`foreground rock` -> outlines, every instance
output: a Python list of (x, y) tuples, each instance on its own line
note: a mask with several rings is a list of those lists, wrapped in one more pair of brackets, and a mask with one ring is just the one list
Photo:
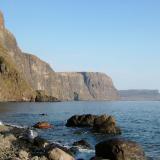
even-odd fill
[(46, 140), (38, 136), (37, 136), (34, 138), (30, 139), (30, 137), (25, 135), (28, 135), (28, 129), (20, 128), (18, 128), (10, 126), (0, 125), (0, 159), (5, 160), (63, 160), (61, 159), (68, 160), (74, 160), (73, 156), (71, 155), (70, 154), (69, 150), (66, 148), (57, 144), (51, 144)]
[(129, 141), (122, 139), (110, 139), (112, 140), (104, 141), (100, 143), (95, 146), (97, 160), (99, 158), (103, 159), (116, 160), (146, 160), (146, 158), (143, 150), (137, 143), (130, 141)]
[(93, 131), (93, 132), (107, 134), (121, 134), (121, 132), (120, 128), (116, 126), (116, 122), (115, 118), (111, 116), (103, 115), (98, 116), (96, 115), (87, 114), (85, 115), (77, 115), (73, 116), (69, 119), (67, 121), (66, 126), (69, 127), (91, 127)]
[(33, 126), (34, 128), (43, 129), (48, 129), (53, 128), (53, 126), (47, 122), (39, 122)]
[(74, 160), (74, 158), (73, 157), (62, 150), (58, 148), (53, 148), (52, 150), (48, 152), (48, 156), (50, 160)]

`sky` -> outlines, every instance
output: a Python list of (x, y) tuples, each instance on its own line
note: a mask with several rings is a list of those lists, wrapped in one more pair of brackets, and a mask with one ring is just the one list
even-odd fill
[(81, 71), (104, 72), (112, 78), (117, 89), (160, 89), (160, 16), (160, 0), (28, 0), (24, 1), (20, 0), (0, 0), (0, 10), (4, 13), (6, 26), (15, 36), (21, 49), (25, 52), (34, 54), (49, 63), (55, 71)]

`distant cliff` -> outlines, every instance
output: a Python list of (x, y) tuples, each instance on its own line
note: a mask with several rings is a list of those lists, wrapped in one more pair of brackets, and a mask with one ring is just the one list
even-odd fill
[[(30, 99), (35, 98), (37, 91), (44, 91), (43, 93), (50, 97), (52, 96), (60, 100), (115, 100), (119, 99), (118, 93), (113, 84), (111, 78), (104, 74), (100, 73), (76, 72), (78, 73), (58, 73), (53, 70), (47, 63), (41, 60), (37, 57), (33, 55), (22, 52), (19, 47), (13, 34), (8, 31), (5, 27), (4, 20), (2, 13), (0, 13), (0, 44), (2, 48), (6, 50), (5, 54), (7, 55), (9, 60), (13, 65), (17, 73), (21, 78), (17, 78), (22, 82), (23, 81), (27, 90), (27, 94), (29, 94)], [(17, 94), (19, 92), (19, 88), (22, 89), (13, 81), (11, 86), (15, 86)], [(0, 93), (0, 100), (3, 101), (3, 97)], [(22, 96), (21, 98), (28, 100), (28, 98)], [(19, 100), (21, 99), (15, 97), (15, 100)], [(8, 99), (10, 96), (8, 92)], [(23, 94), (22, 90), (20, 95)], [(24, 91), (25, 94), (25, 88)], [(40, 93), (42, 92), (37, 92)]]
[(160, 100), (160, 94), (158, 90), (120, 90), (119, 93), (121, 100), (129, 100), (133, 101), (131, 100), (136, 101), (149, 100), (153, 101)]

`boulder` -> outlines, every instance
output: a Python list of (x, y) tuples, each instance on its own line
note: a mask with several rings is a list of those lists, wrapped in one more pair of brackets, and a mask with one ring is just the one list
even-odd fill
[(47, 152), (48, 151), (50, 151), (55, 148), (59, 148), (59, 149), (64, 151), (66, 153), (72, 156), (73, 156), (73, 154), (71, 150), (69, 149), (68, 148), (56, 143), (52, 143), (50, 144), (46, 147)]
[(19, 154), (19, 158), (23, 160), (28, 160), (29, 159), (29, 155), (26, 151), (22, 150), (20, 150)]
[(114, 117), (105, 115), (102, 115), (100, 116), (96, 118), (95, 118), (93, 127), (93, 131), (98, 133), (111, 134), (121, 134), (121, 132), (120, 128), (116, 126), (116, 121)]
[(122, 139), (113, 139), (109, 140), (101, 142), (95, 146), (96, 154), (97, 159), (99, 157), (103, 159), (118, 160), (146, 160), (145, 154), (142, 148), (135, 142)]
[(92, 148), (90, 144), (84, 140), (80, 140), (80, 141), (75, 142), (74, 141), (73, 146), (75, 146), (85, 149), (91, 149)]
[(53, 148), (52, 150), (48, 152), (48, 156), (49, 160), (75, 160), (72, 156), (62, 150), (58, 148)]
[(85, 115), (75, 115), (68, 119), (66, 125), (68, 127), (93, 127), (94, 121), (97, 116), (95, 115), (87, 114)]
[(53, 126), (47, 122), (39, 122), (32, 127), (36, 128), (41, 129), (46, 129), (53, 128)]
[(69, 127), (89, 127), (93, 129), (92, 131), (97, 133), (108, 134), (121, 134), (121, 132), (120, 128), (116, 126), (116, 119), (115, 121), (114, 117), (105, 115), (96, 116), (98, 115), (85, 114), (87, 115), (77, 115), (73, 116), (67, 120), (66, 126)]

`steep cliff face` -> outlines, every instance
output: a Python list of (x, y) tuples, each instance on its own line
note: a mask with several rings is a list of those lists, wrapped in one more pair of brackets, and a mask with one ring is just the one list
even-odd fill
[(57, 76), (54, 86), (56, 87), (57, 85), (57, 91), (58, 89), (57, 95), (59, 96), (58, 98), (66, 100), (66, 99), (69, 100), (116, 100), (118, 99), (118, 95), (117, 91), (113, 85), (111, 78), (110, 78), (106, 75), (101, 73), (81, 72), (74, 73), (76, 72), (72, 72), (68, 73), (57, 73), (56, 78)]
[(61, 100), (116, 100), (119, 98), (116, 90), (112, 82), (111, 78), (104, 74), (100, 73), (87, 73), (83, 72), (71, 73), (58, 73), (54, 72), (50, 66), (45, 62), (41, 60), (37, 57), (33, 55), (24, 53), (23, 54), (17, 44), (15, 37), (5, 28), (3, 15), (0, 12), (0, 43), (7, 51), (7, 53), (12, 61), (18, 69), (17, 70), (23, 79), (25, 79), (26, 83), (35, 90), (42, 90), (49, 95), (57, 98)]
[(8, 53), (6, 49), (5, 50), (1, 44), (0, 45), (0, 101), (30, 101), (34, 99), (35, 95), (34, 91), (27, 82), (26, 82), (18, 71), (15, 64), (13, 63), (12, 59)]

